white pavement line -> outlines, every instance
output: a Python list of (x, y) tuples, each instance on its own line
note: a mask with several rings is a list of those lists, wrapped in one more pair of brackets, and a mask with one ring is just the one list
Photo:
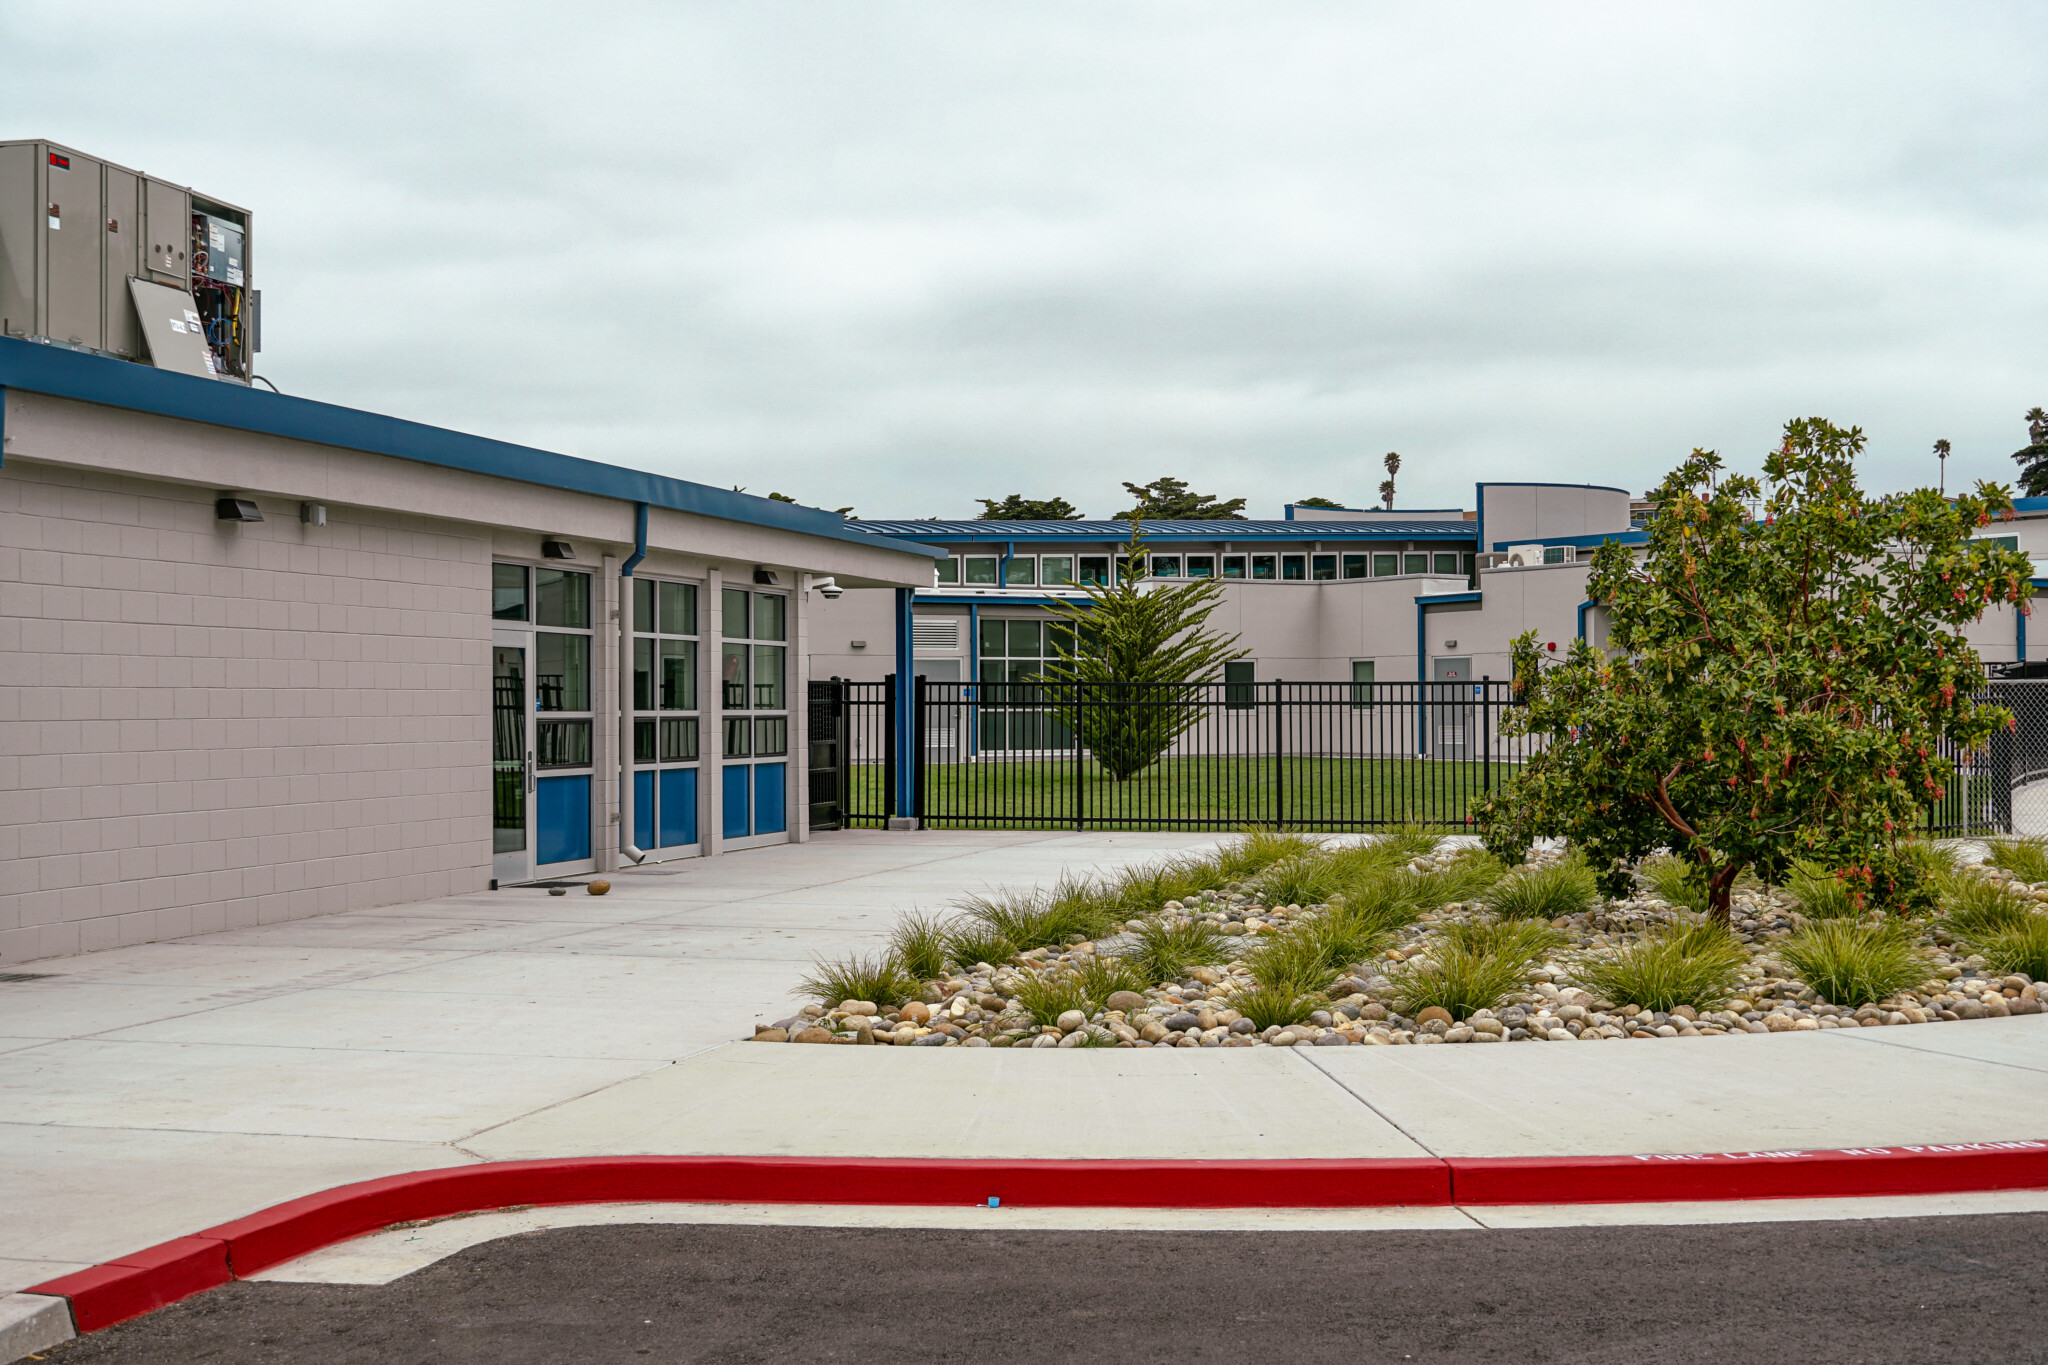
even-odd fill
[(66, 1300), (60, 1297), (15, 1292), (0, 1298), (0, 1363), (12, 1362), (70, 1340), (76, 1335)]
[(765, 1204), (640, 1204), (562, 1206), (463, 1216), (381, 1232), (329, 1247), (247, 1277), (253, 1280), (310, 1283), (384, 1284), (475, 1245), (509, 1237), (568, 1227), (634, 1225), (734, 1225), (983, 1230), (1184, 1231), (1294, 1231), (1475, 1230), (1476, 1223), (1454, 1208), (1440, 1207), (1291, 1210), (1234, 1209), (949, 1207)]
[(1493, 1229), (1643, 1225), (1679, 1225), (1880, 1219), (2038, 1212), (2048, 1211), (2048, 1190), (1843, 1198), (1568, 1205), (1462, 1206), (1476, 1222)]

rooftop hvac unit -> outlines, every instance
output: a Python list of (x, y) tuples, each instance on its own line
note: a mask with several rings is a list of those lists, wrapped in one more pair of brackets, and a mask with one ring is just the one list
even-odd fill
[(1505, 563), (1510, 567), (1531, 567), (1545, 565), (1567, 564), (1576, 562), (1576, 549), (1569, 546), (1546, 546), (1539, 543), (1509, 546)]
[(245, 209), (45, 141), (0, 142), (0, 329), (5, 335), (246, 384), (260, 340), (257, 292), (250, 287), (250, 215)]

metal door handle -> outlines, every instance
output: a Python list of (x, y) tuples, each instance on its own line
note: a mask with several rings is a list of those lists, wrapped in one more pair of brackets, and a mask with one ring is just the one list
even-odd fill
[(526, 789), (530, 795), (536, 790), (535, 775), (535, 769), (533, 752), (529, 749), (526, 759)]

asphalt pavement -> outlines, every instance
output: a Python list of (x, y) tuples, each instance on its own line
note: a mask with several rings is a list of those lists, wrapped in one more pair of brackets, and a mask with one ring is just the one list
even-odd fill
[(481, 1244), (383, 1286), (238, 1282), (44, 1354), (59, 1365), (185, 1365), (203, 1361), (524, 1365), (528, 1362), (1131, 1362), (1574, 1362), (1578, 1365), (1771, 1361), (1904, 1365), (1926, 1361), (2048, 1362), (2048, 1213), (1836, 1222), (1421, 1232), (1070, 1232), (678, 1225), (552, 1229)]

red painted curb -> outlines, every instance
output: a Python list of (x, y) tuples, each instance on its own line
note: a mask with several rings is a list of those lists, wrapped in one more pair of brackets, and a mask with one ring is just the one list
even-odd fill
[(1790, 1198), (1844, 1198), (2048, 1187), (2048, 1141), (2015, 1141), (1813, 1151), (1771, 1151), (1566, 1158), (1450, 1158), (1453, 1202), (1462, 1205), (1500, 1205), (1712, 1201)]
[(226, 1245), (220, 1239), (201, 1236), (175, 1239), (110, 1262), (33, 1286), (24, 1292), (62, 1296), (69, 1299), (75, 1329), (80, 1332), (96, 1331), (232, 1280)]
[(993, 1160), (797, 1157), (636, 1156), (485, 1163), (404, 1174), (337, 1187), (28, 1288), (26, 1292), (67, 1297), (79, 1332), (95, 1331), (229, 1281), (395, 1223), (518, 1205), (611, 1202), (694, 1202), (936, 1205), (979, 1205), (992, 1198), (1025, 1207), (1305, 1208), (1654, 1202), (1847, 1197), (2048, 1188), (2048, 1140), (1835, 1150), (1591, 1157), (1271, 1160)]

